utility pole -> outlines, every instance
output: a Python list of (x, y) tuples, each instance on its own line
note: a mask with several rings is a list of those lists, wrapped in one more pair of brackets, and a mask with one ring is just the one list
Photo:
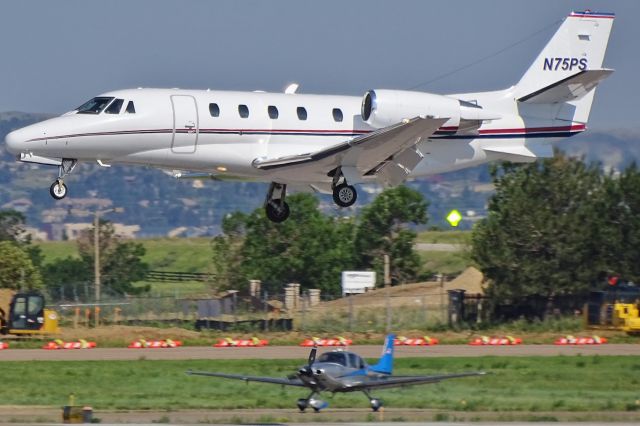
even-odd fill
[(124, 212), (124, 208), (120, 207), (103, 210), (96, 210), (94, 213), (94, 281), (95, 303), (99, 303), (101, 299), (101, 284), (100, 261), (99, 229), (99, 220), (101, 215), (112, 212), (120, 213)]
[(99, 223), (100, 211), (96, 210), (94, 216), (94, 279), (95, 301), (97, 303), (99, 303), (101, 298), (101, 287), (100, 266), (100, 262), (99, 255), (100, 257), (99, 240)]

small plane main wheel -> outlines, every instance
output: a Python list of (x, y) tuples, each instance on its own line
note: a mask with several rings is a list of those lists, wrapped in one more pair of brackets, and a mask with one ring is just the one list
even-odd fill
[(50, 190), (50, 194), (54, 199), (59, 200), (64, 198), (67, 194), (67, 187), (64, 183), (57, 180), (51, 185)]
[(374, 412), (377, 412), (383, 405), (383, 404), (382, 400), (375, 398), (374, 398), (370, 400), (371, 407)]
[(297, 406), (301, 412), (304, 412), (305, 410), (308, 406), (308, 400), (301, 398), (297, 400)]
[(267, 218), (271, 221), (275, 223), (280, 223), (284, 221), (288, 218), (290, 214), (290, 210), (288, 204), (284, 201), (273, 200), (268, 202), (265, 208)]
[(352, 186), (344, 183), (337, 186), (333, 189), (333, 199), (336, 204), (341, 207), (350, 207), (356, 202), (357, 198), (357, 194), (356, 189)]

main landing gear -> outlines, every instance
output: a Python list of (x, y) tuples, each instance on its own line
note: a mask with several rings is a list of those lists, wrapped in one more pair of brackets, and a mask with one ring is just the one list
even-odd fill
[(381, 399), (371, 397), (371, 396), (368, 391), (363, 391), (367, 397), (368, 399), (369, 397), (370, 404), (373, 411), (376, 412), (383, 406), (383, 403)]
[(265, 202), (265, 211), (269, 220), (276, 223), (280, 223), (286, 220), (290, 214), (290, 210), (288, 205), (285, 200), (286, 192), (286, 185), (273, 182), (270, 185)]
[[(286, 194), (286, 184), (272, 182), (267, 193), (264, 206), (266, 215), (268, 219), (275, 223), (281, 223), (288, 219), (290, 215), (290, 210), (288, 205), (285, 200)], [(336, 205), (340, 207), (350, 207), (357, 201), (357, 192), (354, 186), (348, 184), (346, 178), (342, 173), (341, 169), (337, 168), (333, 173), (331, 186), (333, 199)]]
[(53, 183), (50, 188), (50, 194), (54, 199), (59, 200), (65, 198), (67, 194), (67, 187), (64, 182), (63, 179), (65, 176), (71, 173), (77, 164), (77, 159), (63, 159), (60, 166), (58, 166), (58, 178)]
[(354, 186), (348, 184), (346, 178), (342, 173), (341, 168), (337, 168), (333, 173), (332, 188), (332, 193), (335, 204), (341, 207), (350, 207), (357, 201), (357, 192)]

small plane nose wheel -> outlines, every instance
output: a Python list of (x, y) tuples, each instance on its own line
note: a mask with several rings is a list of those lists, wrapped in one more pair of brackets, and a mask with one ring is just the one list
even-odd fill
[(350, 207), (356, 202), (357, 198), (357, 194), (356, 190), (353, 186), (343, 183), (333, 188), (333, 199), (336, 204), (341, 207)]
[(59, 180), (54, 181), (50, 188), (50, 194), (54, 199), (59, 200), (65, 198), (67, 194), (67, 187), (61, 179), (57, 179)]

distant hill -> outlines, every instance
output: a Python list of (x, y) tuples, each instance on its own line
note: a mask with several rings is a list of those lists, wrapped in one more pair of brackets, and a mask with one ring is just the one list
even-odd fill
[[(109, 215), (111, 220), (141, 227), (140, 236), (162, 236), (172, 230), (193, 236), (218, 234), (223, 216), (231, 212), (238, 211), (249, 212), (262, 206), (267, 188), (267, 184), (205, 181), (179, 181), (156, 169), (141, 167), (117, 166), (102, 168), (94, 164), (80, 164), (71, 176), (66, 178), (69, 189), (68, 198), (57, 202), (50, 197), (48, 190), (57, 175), (55, 167), (24, 164), (17, 161), (4, 150), (4, 137), (10, 131), (50, 117), (50, 115), (8, 112), (0, 114), (0, 180), (0, 208), (14, 208), (24, 212), (31, 226), (50, 229), (63, 223), (90, 222), (90, 212), (107, 205), (125, 207), (125, 213)], [(448, 227), (443, 217), (454, 207), (464, 214), (470, 213), (477, 217), (483, 215), (492, 189), (487, 165), (410, 182), (410, 186), (421, 192), (429, 201), (430, 226)], [(559, 143), (559, 147), (572, 155), (584, 156), (589, 161), (598, 161), (608, 168), (625, 168), (630, 162), (640, 159), (640, 132), (615, 133), (587, 132)], [(322, 208), (329, 214), (356, 215), (357, 209), (336, 209), (329, 196), (320, 196)], [(368, 203), (380, 190), (378, 186), (366, 185), (360, 193), (358, 208)], [(473, 221), (463, 221), (462, 228), (469, 228)]]

